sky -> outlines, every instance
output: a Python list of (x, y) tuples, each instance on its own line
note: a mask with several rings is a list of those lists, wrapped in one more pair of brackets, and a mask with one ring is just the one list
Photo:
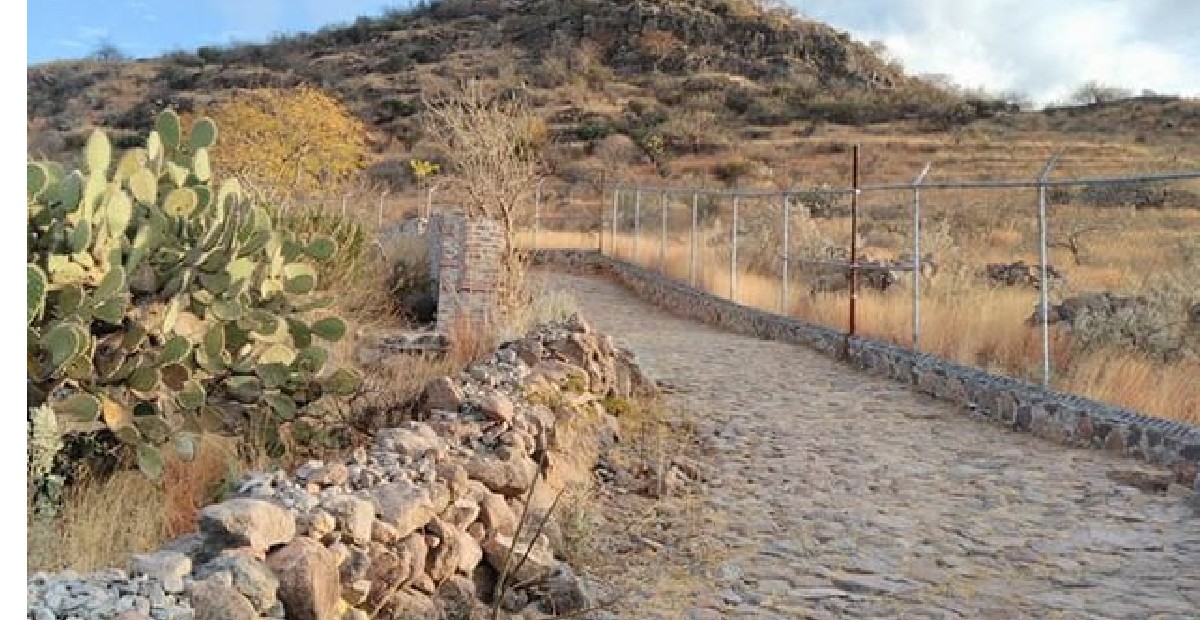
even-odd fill
[[(1042, 104), (1065, 100), (1076, 87), (1090, 80), (1140, 91), (1147, 88), (1165, 94), (1200, 95), (1200, 0), (787, 0), (802, 15), (831, 24), (865, 42), (879, 39), (910, 73), (944, 73), (961, 86), (992, 91), (1019, 91)], [(132, 57), (148, 57), (173, 50), (238, 41), (263, 41), (272, 34), (313, 30), (333, 22), (348, 22), (361, 15), (377, 15), (390, 5), (407, 4), (406, 0), (119, 0), (36, 0), (28, 5), (28, 63), (85, 56), (104, 43), (110, 43)]]

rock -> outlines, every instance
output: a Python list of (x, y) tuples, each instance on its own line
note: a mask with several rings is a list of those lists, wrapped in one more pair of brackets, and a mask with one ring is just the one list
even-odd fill
[(461, 464), (455, 462), (441, 463), (437, 467), (438, 477), (446, 483), (453, 497), (458, 498), (463, 496), (469, 491), (469, 477), (465, 469)]
[(409, 427), (385, 429), (376, 432), (376, 443), (382, 450), (413, 458), (417, 458), (429, 451), (441, 448), (445, 443), (427, 423), (412, 423)]
[(576, 612), (592, 606), (592, 602), (584, 590), (581, 582), (568, 565), (560, 562), (554, 569), (547, 582), (544, 598), (545, 612), (558, 615)]
[(284, 607), (290, 620), (334, 620), (338, 616), (337, 609), (341, 594), (338, 568), (334, 555), (316, 541), (306, 537), (299, 537), (282, 548), (271, 553), (267, 558), (267, 564), (279, 579), (278, 596)]
[(373, 546), (373, 550), (367, 550), (356, 548), (348, 548), (348, 558), (338, 566), (340, 579), (343, 584), (347, 584), (359, 580), (367, 578), (372, 566), (372, 554), (381, 555), (388, 552), (386, 547)]
[(394, 543), (401, 538), (400, 532), (393, 526), (381, 520), (375, 519), (372, 522), (372, 527), (371, 540), (377, 542), (389, 545)]
[(455, 575), (444, 582), (438, 587), (436, 595), (448, 618), (461, 618), (484, 617), (473, 615), (474, 610), (481, 605), (476, 599), (475, 583), (467, 577)]
[(514, 454), (509, 459), (503, 460), (476, 456), (467, 462), (465, 467), (470, 477), (481, 482), (493, 492), (510, 497), (523, 495), (533, 483), (538, 473), (538, 465), (529, 456)]
[(429, 549), (424, 536), (418, 532), (408, 535), (401, 543), (403, 551), (400, 555), (401, 560), (407, 560), (408, 566), (408, 578), (407, 583), (411, 583), (424, 575), (426, 567), (426, 561), (429, 554)]
[(842, 575), (833, 575), (830, 579), (835, 587), (851, 593), (881, 595), (890, 594), (911, 590), (914, 586), (906, 581), (889, 579), (879, 575), (846, 573)]
[(422, 409), (427, 410), (437, 410), (458, 411), (464, 400), (463, 391), (448, 377), (441, 377), (428, 383), (424, 390), (422, 400)]
[(164, 591), (171, 593), (183, 592), (184, 586), (183, 579), (192, 571), (192, 559), (183, 553), (172, 551), (160, 551), (155, 553), (143, 554), (137, 554), (132, 557), (132, 574), (146, 575), (158, 580), (162, 583)]
[(1109, 470), (1105, 473), (1107, 478), (1117, 483), (1136, 488), (1148, 493), (1164, 493), (1168, 490), (1173, 477), (1171, 473), (1139, 469), (1122, 469), (1118, 470)]
[(257, 611), (265, 611), (274, 605), (279, 584), (278, 580), (265, 563), (245, 554), (234, 553), (221, 556), (198, 568), (195, 573), (196, 579), (205, 579), (219, 572), (229, 572), (233, 587), (250, 601)]
[(366, 579), (360, 579), (343, 586), (342, 591), (342, 598), (351, 605), (356, 606), (360, 605), (367, 600), (367, 598), (370, 593), (372, 585), (370, 581)]
[(470, 534), (465, 531), (459, 530), (455, 530), (457, 538), (458, 554), (458, 562), (457, 571), (466, 575), (470, 575), (480, 563), (483, 558), (483, 552), (480, 543)]
[(479, 515), (480, 509), (479, 505), (475, 500), (468, 497), (463, 497), (454, 501), (444, 512), (442, 516), (459, 529), (464, 529), (469, 525), (477, 520)]
[[(994, 263), (986, 265), (984, 274), (989, 281), (998, 285), (1011, 287), (1020, 286), (1032, 287), (1035, 291), (1040, 289), (1041, 275), (1041, 269), (1040, 265), (1025, 264), (1022, 260), (1010, 264), (1000, 263)], [(1046, 273), (1048, 282), (1052, 284), (1062, 280), (1062, 274), (1051, 265), (1047, 265)]]
[(196, 612), (194, 620), (257, 620), (259, 616), (251, 602), (231, 586), (216, 578), (211, 578), (192, 583), (188, 594), (192, 605)]
[(402, 589), (391, 596), (389, 600), (390, 618), (426, 618), (433, 619), (439, 617), (437, 606), (429, 596), (406, 589)]
[(426, 573), (422, 573), (413, 580), (410, 585), (416, 591), (430, 596), (436, 592), (436, 585), (432, 578)]
[(435, 518), (429, 525), (427, 529), (435, 535), (436, 545), (428, 544), (429, 549), (426, 565), (426, 572), (433, 581), (435, 585), (443, 582), (455, 573), (458, 568), (460, 560), (458, 535), (459, 531), (452, 526), (439, 519)]
[[(478, 542), (481, 542), (486, 536), (487, 532), (483, 524), (479, 522), (475, 522), (468, 526), (466, 530), (469, 535)], [(1200, 494), (1200, 490), (1197, 490), (1198, 494)]]
[(318, 510), (302, 516), (297, 519), (298, 533), (307, 535), (318, 540), (337, 529), (337, 520), (334, 516), (323, 510)]
[(307, 482), (314, 483), (324, 487), (331, 486), (338, 486), (346, 484), (350, 477), (348, 468), (345, 464), (339, 463), (331, 463), (315, 472), (308, 478)]
[(113, 620), (152, 620), (151, 616), (147, 614), (138, 611), (130, 610), (121, 613), (115, 616)]
[(541, 360), (545, 353), (544, 345), (536, 338), (528, 337), (517, 341), (514, 344), (513, 349), (520, 360), (530, 367), (537, 365)]
[(548, 577), (555, 569), (558, 564), (544, 538), (540, 537), (535, 541), (524, 563), (518, 570), (515, 565), (526, 554), (527, 544), (519, 544), (513, 551), (513, 538), (502, 534), (491, 534), (484, 541), (482, 546), (486, 561), (498, 572), (503, 572), (505, 560), (512, 554), (511, 565), (509, 569), (509, 581), (515, 580), (519, 582), (536, 581)]
[(338, 530), (348, 535), (351, 541), (365, 544), (371, 540), (372, 534), (372, 525), (375, 520), (375, 507), (370, 501), (352, 496), (340, 496), (326, 502), (325, 506), (336, 519), (336, 525)]
[(199, 530), (226, 547), (247, 546), (259, 553), (267, 551), (274, 546), (288, 542), (296, 535), (296, 521), (287, 510), (271, 502), (247, 498), (237, 498), (203, 508), (199, 516)]
[(479, 500), (479, 517), (484, 526), (489, 533), (493, 532), (511, 537), (516, 531), (518, 520), (516, 515), (501, 496), (488, 492)]
[(401, 480), (381, 486), (370, 491), (370, 499), (373, 504), (379, 519), (394, 527), (398, 536), (405, 536), (421, 527), (441, 511), (435, 504), (429, 492), (406, 480)]
[(364, 607), (372, 608), (382, 604), (388, 592), (401, 587), (411, 580), (412, 575), (410, 574), (411, 562), (407, 549), (401, 549), (397, 552), (381, 547), (372, 552), (369, 569), (365, 580), (372, 584)]
[(491, 391), (482, 398), (479, 404), (480, 410), (484, 413), (488, 420), (493, 421), (507, 423), (511, 422), (515, 412), (515, 408), (511, 399), (506, 395), (500, 392)]

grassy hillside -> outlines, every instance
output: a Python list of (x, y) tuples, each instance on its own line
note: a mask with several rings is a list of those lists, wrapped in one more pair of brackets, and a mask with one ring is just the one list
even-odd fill
[(550, 174), (572, 186), (593, 189), (617, 177), (768, 186), (810, 182), (846, 182), (849, 169), (846, 143), (864, 144), (864, 173), (868, 182), (908, 179), (927, 161), (934, 161), (934, 178), (995, 178), (1034, 175), (1051, 152), (1066, 147), (1062, 175), (1194, 167), (1200, 158), (1200, 101), (1150, 98), (1024, 113), (1002, 102), (971, 100), (920, 81), (842, 32), (752, 0), (626, 0), (447, 0), (254, 45), (203, 48), (129, 62), (68, 61), (35, 66), (28, 70), (28, 130), (31, 155), (73, 153), (94, 125), (116, 130), (117, 142), (133, 143), (158, 108), (168, 104), (184, 112), (227, 98), (238, 89), (313, 84), (335, 94), (369, 126), (376, 160), (373, 176), (403, 188), (412, 178), (400, 163), (414, 154), (436, 160), (439, 155), (424, 146), (419, 118), (424, 101), (473, 78), (525, 98), (548, 123)]

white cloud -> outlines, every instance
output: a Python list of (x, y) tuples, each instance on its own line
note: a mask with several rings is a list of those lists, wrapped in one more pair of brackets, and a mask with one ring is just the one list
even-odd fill
[(87, 27), (79, 27), (77, 31), (78, 37), (93, 39), (102, 39), (109, 36), (109, 31), (107, 28)]
[(1042, 103), (1060, 100), (1089, 79), (1137, 90), (1147, 88), (1166, 93), (1200, 96), (1200, 39), (1193, 34), (1200, 23), (1200, 3), (1193, 0), (981, 0), (861, 0), (850, 4), (842, 0), (793, 0), (793, 4), (804, 14), (850, 32), (863, 41), (881, 39), (911, 73), (946, 73), (964, 87), (983, 86), (991, 90), (1020, 90)]

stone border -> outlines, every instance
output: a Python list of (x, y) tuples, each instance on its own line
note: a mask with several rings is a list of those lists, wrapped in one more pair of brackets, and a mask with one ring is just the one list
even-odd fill
[(832, 329), (752, 308), (703, 292), (651, 270), (587, 250), (538, 250), (533, 253), (534, 263), (598, 271), (612, 276), (640, 297), (675, 314), (755, 337), (805, 345), (848, 361), (855, 366), (916, 387), (922, 393), (963, 406), (1013, 430), (1027, 432), (1071, 446), (1101, 449), (1172, 469), (1178, 483), (1200, 490), (1200, 428), (1183, 423), (1147, 417), (1134, 411), (1066, 393), (1046, 389), (1037, 384), (993, 374), (932, 355), (861, 337), (850, 338)]

